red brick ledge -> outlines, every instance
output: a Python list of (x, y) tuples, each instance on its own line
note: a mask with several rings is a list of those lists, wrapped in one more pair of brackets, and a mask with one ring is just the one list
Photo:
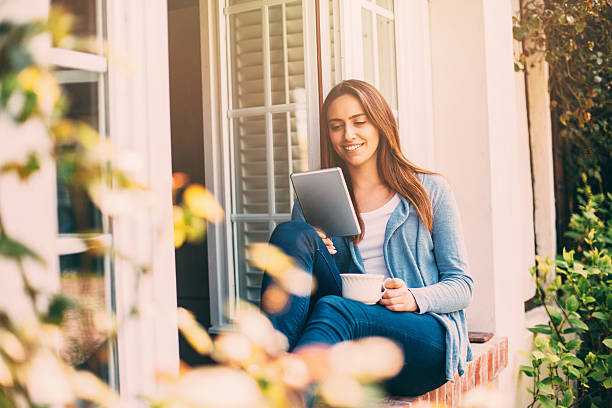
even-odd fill
[(417, 397), (406, 397), (402, 398), (392, 397), (385, 400), (379, 407), (384, 408), (410, 408), (420, 402), (428, 403), (434, 407), (441, 406), (448, 408), (456, 407), (466, 393), (481, 385), (485, 385), (494, 380), (501, 371), (508, 366), (508, 337), (495, 337), (484, 343), (471, 343), (474, 360), (468, 363), (464, 375), (460, 377), (456, 374), (454, 383), (449, 381), (439, 388), (431, 391), (424, 395)]

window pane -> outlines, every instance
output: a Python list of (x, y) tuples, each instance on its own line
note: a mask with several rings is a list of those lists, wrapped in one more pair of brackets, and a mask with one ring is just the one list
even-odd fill
[(372, 24), (372, 12), (366, 8), (362, 8), (362, 22), (363, 44), (363, 60), (364, 80), (369, 83), (375, 85), (376, 81), (374, 70), (374, 62), (372, 58), (374, 54), (374, 36)]
[(112, 385), (115, 381), (113, 369), (114, 363), (112, 347), (113, 343), (109, 338), (104, 326), (103, 316), (108, 314), (110, 310), (107, 306), (111, 301), (111, 294), (107, 292), (108, 285), (106, 272), (108, 259), (104, 256), (94, 256), (87, 253), (60, 256), (60, 283), (62, 291), (74, 301), (77, 307), (68, 311), (62, 327), (63, 339), (62, 357), (70, 364), (80, 369), (86, 369), (91, 371), (104, 381)]
[[(73, 186), (66, 182), (66, 178), (75, 170), (68, 165), (64, 166), (59, 162), (58, 167), (58, 209), (59, 233), (102, 232), (102, 217), (100, 213), (91, 202), (87, 193), (84, 189)], [(57, 72), (58, 79), (62, 83), (64, 92), (69, 100), (69, 107), (66, 116), (71, 119), (85, 122), (100, 132), (99, 122), (100, 114), (98, 109), (99, 103), (99, 85), (102, 75), (90, 72), (78, 70), (63, 70)]]
[(75, 16), (75, 20), (73, 28), (73, 34), (78, 35), (93, 36), (97, 36), (97, 20), (96, 16), (97, 8), (97, 0), (51, 0), (51, 6), (60, 6)]
[(231, 15), (229, 19), (230, 31), (230, 45), (232, 89), (232, 108), (238, 108), (264, 106), (263, 42), (261, 22), (261, 9), (247, 12)]
[(379, 76), (379, 89), (385, 97), (393, 109), (397, 109), (396, 80), (396, 71), (394, 22), (378, 14), (376, 18), (377, 26), (378, 42)]

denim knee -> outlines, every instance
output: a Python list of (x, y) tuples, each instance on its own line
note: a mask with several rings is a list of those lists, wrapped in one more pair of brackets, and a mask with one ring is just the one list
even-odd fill
[(269, 242), (281, 248), (292, 247), (296, 247), (301, 250), (308, 250), (313, 251), (316, 247), (316, 240), (319, 236), (315, 229), (310, 225), (303, 221), (291, 220), (282, 223), (276, 226), (270, 238)]
[(328, 295), (320, 298), (317, 302), (313, 310), (311, 320), (322, 319), (326, 320), (335, 325), (343, 327), (347, 331), (351, 333), (351, 337), (354, 335), (356, 326), (356, 321), (350, 307), (350, 300), (336, 295)]

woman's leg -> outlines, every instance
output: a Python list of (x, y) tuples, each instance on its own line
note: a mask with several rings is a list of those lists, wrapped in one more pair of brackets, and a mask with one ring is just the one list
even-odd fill
[(317, 302), (296, 347), (317, 343), (330, 344), (371, 336), (382, 336), (395, 341), (402, 347), (405, 358), (405, 364), (399, 375), (389, 381), (385, 384), (390, 393), (397, 395), (421, 395), (446, 383), (445, 364), (446, 359), (445, 330), (433, 316), (408, 312), (393, 312), (380, 305), (368, 305), (355, 301), (336, 296), (325, 296)]
[[(317, 300), (323, 296), (332, 294), (341, 295), (341, 283), (338, 269), (327, 248), (313, 227), (303, 221), (290, 221), (277, 225), (270, 239), (270, 243), (280, 248), (287, 254), (293, 257), (299, 266), (314, 277), (315, 292), (308, 296), (302, 297), (291, 295), (287, 307), (281, 313), (268, 315), (275, 328), (287, 336), (291, 349), (294, 347), (307, 320), (309, 314)], [(264, 274), (262, 285), (262, 295), (272, 282), (272, 278), (268, 274)]]

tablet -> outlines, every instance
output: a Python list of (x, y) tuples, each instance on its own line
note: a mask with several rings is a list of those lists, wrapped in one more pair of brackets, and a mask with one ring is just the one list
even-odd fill
[(335, 237), (359, 235), (361, 231), (359, 224), (342, 171), (339, 167), (324, 169), (291, 174), (291, 178), (298, 200), (307, 223), (324, 231), (328, 237)]

